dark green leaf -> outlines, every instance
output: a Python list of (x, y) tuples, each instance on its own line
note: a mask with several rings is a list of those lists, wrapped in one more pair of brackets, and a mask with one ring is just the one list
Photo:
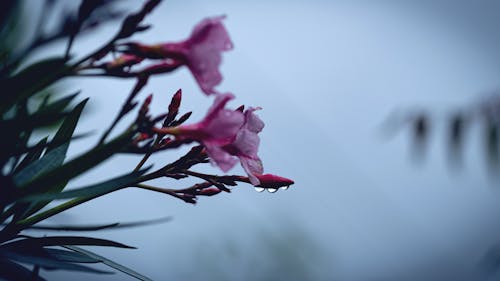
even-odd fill
[[(86, 98), (75, 107), (70, 114), (65, 119), (58, 130), (56, 134), (52, 140), (52, 143), (68, 143), (73, 135), (77, 124), (84, 108), (89, 98)], [(52, 151), (55, 147), (54, 145), (50, 145), (47, 147), (47, 151)]]
[(103, 246), (134, 249), (136, 248), (127, 245), (109, 240), (95, 238), (75, 236), (50, 236), (52, 237), (29, 238), (18, 240), (1, 245), (1, 248), (6, 250), (22, 248), (33, 248), (49, 246), (78, 245), (99, 246)]
[(122, 188), (127, 187), (137, 182), (138, 178), (145, 173), (147, 169), (142, 170), (129, 173), (100, 183), (63, 192), (51, 193), (44, 193), (35, 195), (28, 197), (22, 199), (25, 200), (36, 201), (47, 200), (62, 199), (78, 197), (96, 197), (118, 190)]
[(76, 93), (69, 95), (47, 105), (47, 104), (43, 105), (42, 103), (39, 110), (33, 113), (33, 115), (37, 116), (41, 116), (53, 114), (60, 112), (62, 112), (79, 93), (80, 92), (76, 92)]
[(44, 150), (48, 137), (45, 137), (36, 144), (34, 149), (26, 154), (26, 155), (20, 163), (19, 163), (14, 171), (14, 173), (16, 173), (25, 168), (31, 163), (39, 159)]
[[(56, 163), (60, 166), (63, 162), (65, 158), (69, 145), (71, 139), (73, 135), (82, 112), (84, 107), (88, 100), (88, 98), (78, 104), (73, 110), (65, 119), (59, 128), (51, 142), (47, 148), (47, 154), (57, 149), (55, 143), (64, 143), (63, 145), (65, 149), (63, 157)], [(26, 217), (36, 212), (41, 209), (49, 203), (50, 203), (50, 200), (46, 201), (41, 201), (36, 204), (31, 204), (22, 217)], [(65, 181), (51, 188), (48, 192), (58, 192), (62, 191), (67, 184), (68, 181)]]
[(48, 248), (44, 250), (51, 256), (57, 259), (58, 260), (67, 262), (84, 263), (96, 263), (100, 262), (100, 260), (81, 253), (73, 251), (62, 250), (60, 249), (54, 249)]
[(106, 258), (89, 251), (81, 248), (80, 247), (70, 246), (64, 246), (64, 247), (87, 255), (92, 258), (99, 259), (106, 265), (122, 272), (139, 280), (148, 281), (152, 281), (151, 279), (143, 275), (142, 275), (131, 269), (115, 262)]
[(41, 266), (41, 267), (53, 270), (57, 269), (62, 270), (78, 271), (94, 273), (105, 274), (112, 274), (112, 272), (99, 270), (93, 268), (64, 261), (59, 260), (53, 257), (42, 251), (29, 251), (25, 252), (13, 251), (0, 251), (0, 255), (11, 260), (23, 263), (31, 264)]
[[(52, 125), (54, 123), (60, 120), (69, 113), (63, 111), (67, 106), (79, 93), (76, 93), (60, 99), (46, 106), (47, 99), (43, 100), (38, 110), (31, 114), (28, 113), (26, 108), (22, 107), (22, 103), (18, 104), (19, 109), (15, 117), (1, 121), (0, 128), (3, 130), (8, 130), (14, 132), (28, 131), (29, 134), (35, 128)], [(26, 101), (22, 102), (26, 104)]]
[(67, 151), (68, 143), (66, 143), (53, 150), (46, 154), (41, 158), (36, 161), (31, 163), (25, 168), (17, 173), (13, 177), (14, 183), (18, 186), (22, 186), (48, 172), (53, 170), (61, 165), (64, 160), (66, 151)]
[(41, 277), (37, 276), (33, 276), (32, 272), (26, 268), (14, 262), (10, 261), (6, 259), (0, 259), (0, 280), (21, 281), (19, 280), (42, 281), (46, 280)]
[(22, 191), (26, 194), (41, 193), (50, 190), (52, 187), (65, 182), (77, 176), (94, 167), (121, 150), (131, 139), (134, 134), (134, 131), (128, 131), (123, 134), (112, 141), (94, 148), (80, 156), (66, 163), (60, 167), (49, 172), (23, 186), (24, 187)]
[(147, 220), (134, 222), (122, 223), (116, 223), (96, 225), (81, 225), (77, 226), (67, 225), (62, 225), (48, 226), (38, 225), (29, 227), (30, 230), (37, 230), (70, 231), (92, 231), (114, 229), (118, 229), (136, 227), (149, 225), (163, 223), (171, 220), (171, 217), (166, 217), (162, 218), (150, 220)]
[(72, 70), (68, 65), (67, 67), (65, 58), (57, 57), (56, 58), (46, 59), (31, 65), (26, 68), (13, 77), (9, 78), (1, 83), (2, 88), (7, 91), (0, 95), (0, 114), (11, 108), (16, 103), (29, 97), (57, 81), (65, 76), (69, 75)]

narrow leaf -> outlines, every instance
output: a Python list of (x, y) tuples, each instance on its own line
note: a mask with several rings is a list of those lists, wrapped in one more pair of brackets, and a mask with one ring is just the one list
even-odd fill
[(130, 141), (134, 133), (133, 131), (128, 131), (123, 134), (112, 141), (94, 148), (80, 156), (49, 172), (25, 185), (22, 191), (26, 194), (45, 192), (52, 187), (65, 182), (75, 177), (96, 166), (117, 152)]
[[(73, 135), (77, 124), (84, 108), (89, 98), (86, 98), (75, 107), (70, 114), (65, 119), (59, 128), (56, 134), (52, 140), (53, 143), (68, 143)], [(56, 146), (48, 145), (47, 151), (53, 150)]]
[[(52, 143), (63, 143), (64, 150), (64, 154), (60, 160), (56, 163), (60, 166), (63, 162), (66, 156), (67, 151), (69, 147), (70, 141), (73, 135), (82, 112), (88, 100), (88, 98), (78, 104), (72, 111), (65, 119), (59, 128), (51, 142), (47, 148), (47, 152), (49, 153), (55, 149), (59, 149)], [(28, 207), (22, 217), (27, 217), (41, 209), (49, 203), (50, 203), (50, 200), (47, 201), (39, 202)], [(67, 185), (68, 181), (64, 181), (59, 184), (54, 186), (47, 191), (52, 192), (59, 192), (63, 190), (66, 185)]]
[(84, 263), (96, 263), (100, 262), (100, 260), (78, 252), (58, 249), (57, 249), (48, 248), (44, 250), (51, 256), (52, 256), (58, 260), (67, 262)]
[(30, 238), (22, 239), (7, 243), (2, 245), (1, 248), (6, 249), (27, 248), (40, 247), (51, 246), (74, 245), (103, 246), (135, 249), (135, 247), (127, 246), (127, 245), (109, 240), (103, 239), (86, 237), (74, 236), (50, 236), (52, 237)]
[(16, 103), (29, 97), (50, 85), (65, 76), (70, 74), (71, 70), (71, 67), (67, 66), (65, 58), (57, 57), (44, 60), (29, 66), (13, 77), (4, 82), (2, 86), (7, 91), (0, 96), (0, 112), (2, 113), (9, 109)]
[(75, 264), (68, 262), (58, 260), (48, 255), (41, 252), (37, 254), (32, 253), (23, 253), (11, 251), (0, 251), (0, 255), (5, 257), (11, 260), (23, 263), (31, 264), (36, 265), (53, 270), (57, 269), (62, 270), (79, 271), (84, 272), (104, 274), (112, 274), (113, 272), (99, 270), (86, 266)]
[(42, 281), (46, 280), (39, 276), (34, 276), (31, 271), (24, 267), (14, 262), (10, 261), (6, 259), (0, 259), (0, 280), (23, 280)]
[(25, 157), (23, 159), (17, 166), (14, 171), (14, 173), (16, 173), (25, 168), (31, 163), (39, 159), (41, 156), (45, 148), (45, 146), (47, 142), (48, 137), (46, 137), (41, 140), (35, 145), (34, 149), (27, 153)]
[(118, 190), (122, 188), (127, 187), (137, 182), (138, 178), (146, 172), (150, 168), (144, 170), (129, 173), (106, 181), (96, 184), (84, 187), (74, 189), (63, 192), (43, 193), (23, 198), (23, 200), (38, 201), (47, 200), (62, 199), (78, 197), (96, 197)]
[(110, 267), (122, 272), (139, 280), (148, 281), (152, 281), (152, 279), (140, 274), (133, 270), (129, 268), (117, 263), (102, 256), (96, 254), (87, 250), (83, 249), (79, 247), (71, 246), (64, 246), (65, 248), (85, 254), (93, 258), (102, 260), (101, 261), (101, 262)]
[(77, 226), (69, 225), (62, 225), (48, 226), (38, 225), (29, 227), (30, 230), (38, 230), (61, 231), (92, 231), (113, 229), (119, 229), (136, 227), (157, 224), (170, 221), (173, 218), (169, 217), (165, 217), (163, 218), (133, 222), (121, 223), (115, 223), (96, 225), (81, 225)]
[(25, 168), (17, 173), (13, 177), (14, 183), (18, 186), (22, 186), (45, 173), (51, 171), (60, 166), (64, 159), (68, 144), (66, 143), (53, 150), (46, 154), (41, 158), (36, 161), (31, 163)]

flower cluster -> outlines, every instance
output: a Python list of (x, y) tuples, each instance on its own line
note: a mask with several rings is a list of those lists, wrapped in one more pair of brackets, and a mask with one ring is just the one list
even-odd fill
[[(196, 25), (188, 38), (179, 42), (171, 42), (155, 44), (146, 44), (135, 42), (129, 42), (121, 43), (117, 49), (123, 54), (117, 58), (100, 65), (107, 75), (138, 76), (169, 72), (183, 66), (188, 68), (204, 93), (215, 96), (213, 104), (203, 119), (197, 123), (175, 126), (167, 126), (152, 128), (156, 134), (173, 136), (175, 141), (182, 142), (196, 141), (203, 146), (212, 164), (218, 166), (223, 172), (227, 172), (239, 162), (247, 174), (249, 181), (252, 185), (266, 187), (276, 185), (275, 180), (289, 186), (293, 181), (276, 176), (269, 176), (262, 182), (264, 170), (258, 151), (260, 140), (258, 135), (264, 127), (264, 123), (255, 112), (262, 108), (258, 107), (241, 108), (234, 110), (226, 108), (226, 104), (235, 97), (230, 93), (222, 93), (214, 88), (223, 80), (219, 69), (222, 59), (222, 52), (233, 49), (233, 44), (223, 23), (224, 15), (205, 19)], [(133, 71), (131, 66), (136, 66), (144, 61), (154, 62), (138, 71)], [(171, 113), (174, 108), (169, 108)], [(176, 108), (178, 111), (179, 101)]]

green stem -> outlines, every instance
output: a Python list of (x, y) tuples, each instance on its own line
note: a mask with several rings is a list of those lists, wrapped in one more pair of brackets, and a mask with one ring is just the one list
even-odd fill
[(77, 198), (73, 199), (55, 207), (43, 212), (28, 218), (22, 220), (17, 222), (17, 224), (23, 226), (23, 228), (26, 228), (37, 223), (57, 214), (86, 202), (95, 198), (97, 197), (85, 197), (83, 198)]
[[(150, 152), (147, 152), (135, 168), (134, 171), (138, 171), (146, 162), (153, 153), (153, 151), (148, 151)], [(155, 141), (153, 145), (152, 144), (153, 149), (158, 147), (159, 144), (163, 136), (164, 135), (157, 135)]]
[(135, 187), (142, 189), (158, 192), (166, 194), (175, 196), (176, 195), (174, 191), (172, 189), (162, 188), (157, 187), (149, 185), (138, 183), (140, 184), (136, 184)]

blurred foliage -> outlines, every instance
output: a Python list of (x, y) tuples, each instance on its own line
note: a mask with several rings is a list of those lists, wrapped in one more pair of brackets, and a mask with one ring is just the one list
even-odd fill
[[(409, 110), (396, 113), (389, 117), (385, 125), (388, 132), (393, 133), (398, 132), (404, 129), (409, 131), (413, 143), (414, 155), (417, 159), (423, 158), (425, 154), (433, 135), (441, 132), (446, 141), (446, 147), (447, 155), (451, 165), (455, 167), (461, 166), (466, 147), (467, 139), (471, 137), (470, 133), (474, 128), (479, 128), (480, 135), (485, 163), (492, 175), (500, 175), (500, 97), (497, 95), (493, 95), (478, 102), (473, 102), (453, 111), (446, 113), (444, 118), (439, 118), (439, 115), (429, 110)], [(438, 126), (444, 124), (444, 127)]]

